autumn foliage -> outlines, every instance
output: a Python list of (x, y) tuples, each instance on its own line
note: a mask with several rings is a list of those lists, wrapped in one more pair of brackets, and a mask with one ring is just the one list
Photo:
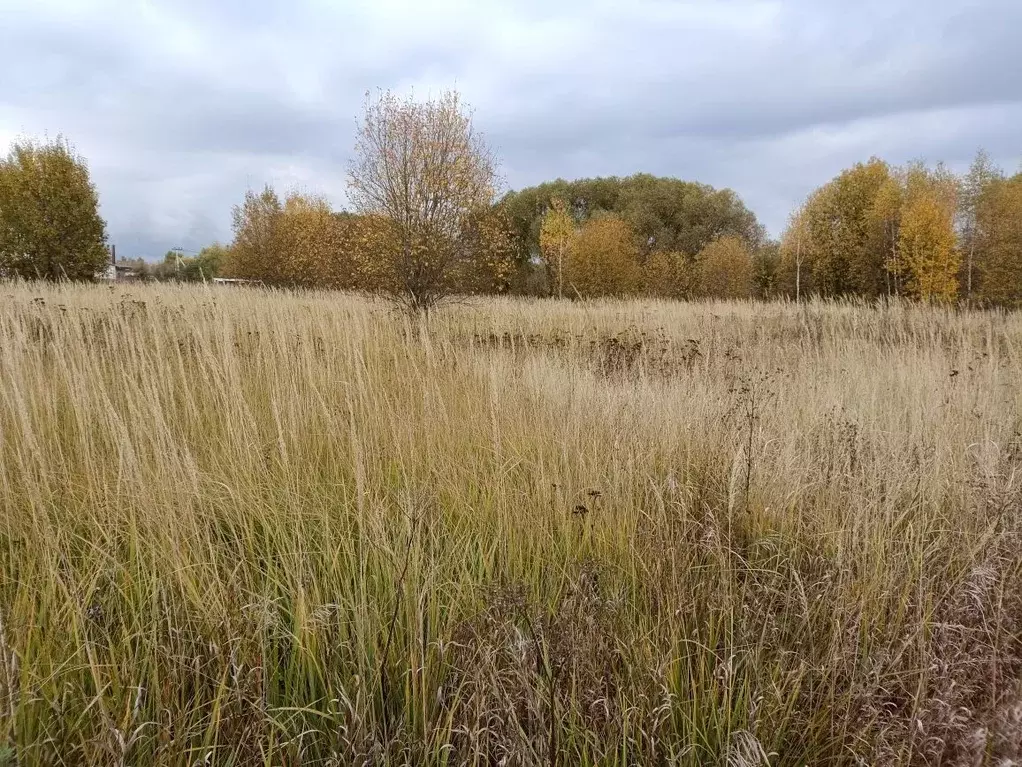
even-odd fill
[(98, 214), (98, 197), (85, 160), (77, 154), (68, 142), (59, 138), (50, 142), (16, 141), (5, 159), (0, 159), (0, 276), (16, 276), (28, 279), (91, 279), (106, 266), (109, 258), (106, 246), (105, 224)]
[(564, 281), (572, 296), (583, 298), (629, 295), (637, 293), (641, 286), (642, 277), (639, 259), (639, 250), (635, 240), (635, 233), (622, 218), (612, 215), (605, 215), (591, 219), (583, 225), (575, 238), (570, 257), (565, 266)]
[(696, 278), (694, 264), (682, 253), (675, 251), (655, 251), (647, 256), (643, 269), (643, 292), (650, 297), (666, 299), (683, 299), (692, 295), (692, 289)]
[(979, 295), (992, 302), (1007, 305), (1016, 306), (1022, 303), (1022, 173), (1011, 179), (995, 179), (981, 192), (977, 207), (977, 261), (978, 271), (977, 284)]
[[(304, 191), (250, 190), (233, 210), (233, 243), (186, 256), (176, 248), (161, 262), (129, 261), (138, 279), (189, 281), (225, 275), (276, 287), (351, 290), (383, 295), (414, 313), (427, 312), (449, 300), (471, 295), (507, 293), (577, 300), (614, 295), (683, 300), (886, 298), (1008, 306), (1022, 305), (1022, 174), (1009, 179), (982, 151), (965, 174), (918, 162), (897, 167), (875, 157), (844, 170), (798, 204), (775, 242), (732, 190), (640, 173), (631, 176), (552, 181), (500, 195), (499, 164), (456, 90), (423, 101), (386, 91), (367, 95), (348, 172), (348, 210), (336, 210), (325, 196)], [(17, 141), (0, 164), (0, 277), (91, 280), (108, 266), (105, 226), (85, 161), (62, 139), (50, 142)]]
[(777, 270), (778, 284), (788, 296), (893, 296), (945, 302), (959, 299), (1013, 305), (1021, 299), (1022, 238), (1017, 233), (1022, 207), (1017, 181), (1004, 179), (981, 152), (969, 173), (960, 178), (941, 165), (929, 168), (919, 162), (898, 168), (877, 159), (852, 167), (813, 193), (792, 215), (782, 238)]
[(740, 238), (732, 236), (726, 236), (712, 242), (699, 253), (696, 260), (698, 271), (698, 292), (701, 297), (721, 299), (737, 299), (750, 297), (752, 291), (753, 271), (752, 252)]
[[(944, 303), (963, 298), (1011, 306), (1022, 300), (1022, 179), (977, 172), (962, 180), (941, 166), (932, 169), (918, 163), (899, 168), (875, 159), (850, 168), (813, 193), (793, 212), (778, 244), (740, 233), (719, 233), (694, 252), (667, 249), (632, 224), (642, 213), (619, 214), (606, 211), (596, 197), (568, 202), (556, 195), (537, 205), (534, 247), (508, 202), (466, 205), (454, 218), (459, 228), (429, 235), (386, 212), (336, 213), (322, 198), (292, 193), (282, 202), (272, 189), (250, 194), (235, 211), (235, 238), (226, 271), (270, 284), (361, 290), (415, 298), (430, 306), (449, 296), (521, 291), (573, 299), (635, 295), (669, 299), (718, 299), (838, 297), (899, 297)], [(532, 255), (523, 261), (523, 247)]]
[(445, 91), (437, 100), (417, 101), (412, 97), (402, 98), (388, 91), (366, 99), (363, 117), (357, 129), (355, 152), (348, 171), (349, 195), (357, 214), (382, 218), (389, 222), (387, 244), (376, 255), (383, 278), (377, 287), (413, 311), (428, 311), (452, 295), (483, 287), (497, 287), (506, 277), (504, 235), (499, 218), (489, 215), (497, 189), (496, 162), (456, 91)]
[(926, 300), (953, 300), (957, 295), (958, 289), (957, 278), (959, 261), (952, 222), (952, 213), (931, 195), (925, 195), (909, 203), (903, 211), (898, 246), (904, 260), (907, 277), (905, 288), (908, 295)]
[(550, 279), (551, 289), (556, 285), (556, 295), (563, 298), (565, 266), (569, 267), (576, 244), (578, 233), (576, 224), (562, 199), (554, 197), (542, 218), (539, 243), (540, 254)]

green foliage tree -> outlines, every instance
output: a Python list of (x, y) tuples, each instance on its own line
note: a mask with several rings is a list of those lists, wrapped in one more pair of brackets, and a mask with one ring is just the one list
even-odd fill
[(25, 278), (91, 280), (108, 265), (109, 256), (106, 246), (105, 224), (98, 212), (98, 197), (86, 163), (65, 140), (59, 138), (51, 142), (20, 141), (14, 144), (6, 158), (0, 161), (0, 274)]
[(180, 262), (186, 258), (178, 250), (167, 250), (161, 262), (153, 263), (143, 263), (141, 269), (137, 269), (141, 278), (145, 280), (172, 281), (182, 280), (183, 269)]
[(757, 247), (765, 237), (763, 228), (734, 191), (727, 189), (719, 190), (704, 184), (684, 182), (669, 178), (660, 178), (647, 174), (638, 174), (620, 181), (616, 206), (610, 209), (621, 214), (636, 232), (644, 253), (656, 250), (674, 251), (695, 254), (715, 239), (728, 235), (742, 238), (751, 249)]
[(507, 212), (516, 243), (516, 261), (520, 269), (528, 269), (532, 259), (542, 256), (541, 236), (543, 220), (553, 199), (559, 199), (574, 220), (580, 223), (599, 213), (613, 213), (622, 217), (635, 232), (641, 257), (654, 252), (680, 252), (692, 257), (715, 238), (729, 234), (741, 237), (754, 249), (764, 238), (763, 228), (734, 192), (727, 189), (717, 190), (707, 185), (641, 174), (623, 178), (612, 177), (567, 181), (560, 179), (506, 194), (500, 204)]
[(229, 246), (216, 242), (210, 245), (203, 247), (194, 259), (190, 260), (189, 266), (188, 279), (201, 281), (205, 281), (220, 276), (223, 265), (229, 258)]
[(209, 280), (220, 275), (222, 267), (230, 258), (229, 248), (219, 243), (214, 243), (203, 248), (198, 254), (191, 256), (183, 255), (181, 251), (175, 250), (168, 251), (165, 255), (163, 261), (155, 264), (145, 264), (137, 271), (142, 279), (151, 279), (190, 282), (200, 282)]

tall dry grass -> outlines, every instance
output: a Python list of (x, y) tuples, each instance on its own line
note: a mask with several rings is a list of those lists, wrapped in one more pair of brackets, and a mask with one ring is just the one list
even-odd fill
[(96, 288), (0, 285), (0, 764), (218, 765), (347, 764), (1008, 765), (1022, 753), (1022, 419), (1022, 318), (911, 306), (520, 302), (497, 300), (453, 308), (420, 328), (358, 297), (178, 287)]

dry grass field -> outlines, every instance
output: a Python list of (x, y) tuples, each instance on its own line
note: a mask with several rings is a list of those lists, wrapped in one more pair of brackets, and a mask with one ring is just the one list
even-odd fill
[(345, 295), (166, 286), (74, 287), (0, 284), (0, 764), (125, 765), (984, 765), (1004, 767), (1022, 760), (1022, 316), (903, 305), (482, 301), (448, 308), (420, 327), (369, 300)]

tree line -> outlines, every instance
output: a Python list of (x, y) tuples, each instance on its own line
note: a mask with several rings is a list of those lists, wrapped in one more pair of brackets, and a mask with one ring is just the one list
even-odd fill
[[(635, 295), (740, 297), (756, 293), (756, 268), (765, 240), (761, 226), (733, 192), (671, 179), (642, 175), (566, 182), (559, 181), (509, 194), (464, 216), (449, 241), (456, 246), (436, 249), (423, 242), (421, 257), (402, 248), (402, 233), (391, 217), (374, 212), (334, 212), (323, 198), (293, 192), (282, 199), (272, 187), (248, 195), (234, 211), (234, 240), (225, 257), (223, 273), (280, 286), (319, 287), (417, 294), (429, 305), (434, 296), (497, 293), (542, 296), (590, 297)], [(693, 243), (693, 256), (686, 256), (681, 244)]]
[(966, 174), (958, 176), (941, 164), (932, 169), (919, 162), (895, 168), (877, 157), (846, 170), (814, 192), (791, 215), (778, 250), (776, 289), (784, 295), (861, 296), (902, 296), (926, 300), (975, 302), (1016, 306), (1022, 303), (1022, 172), (1010, 178), (995, 166), (981, 150)]
[[(249, 191), (232, 212), (233, 241), (228, 245), (213, 244), (191, 258), (171, 251), (161, 263), (133, 262), (142, 279), (203, 280), (220, 274), (282, 287), (356, 290), (385, 294), (414, 311), (427, 311), (452, 296), (495, 293), (576, 298), (635, 296), (681, 299), (711, 298), (902, 297), (931, 301), (965, 301), (1013, 306), (1022, 304), (1022, 174), (1008, 178), (982, 151), (964, 176), (916, 162), (899, 168), (875, 158), (848, 169), (809, 195), (791, 216), (779, 241), (773, 242), (734, 191), (653, 175), (554, 181), (499, 196), (498, 164), (455, 90), (425, 102), (381, 92), (366, 99), (347, 176), (351, 210), (335, 211), (324, 197), (301, 192)], [(85, 161), (62, 138), (52, 142), (17, 142), (0, 165), (0, 276), (52, 279), (91, 279), (107, 263), (106, 232)]]

